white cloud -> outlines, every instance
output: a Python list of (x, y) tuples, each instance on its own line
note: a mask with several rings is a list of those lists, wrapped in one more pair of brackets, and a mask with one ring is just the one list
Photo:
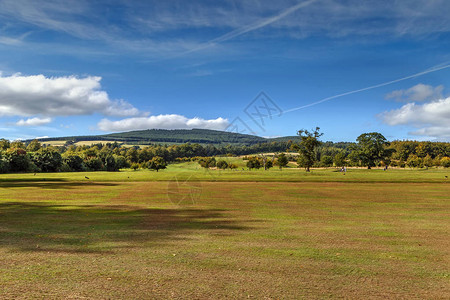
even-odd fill
[(434, 100), (442, 98), (442, 92), (445, 86), (441, 85), (436, 87), (430, 86), (432, 85), (427, 85), (420, 83), (406, 90), (397, 90), (393, 91), (385, 96), (386, 99), (394, 99), (400, 102), (419, 102), (423, 101)]
[(220, 117), (215, 119), (206, 120), (198, 117), (190, 118), (181, 115), (171, 114), (166, 115), (162, 115), (146, 117), (127, 118), (117, 121), (113, 121), (106, 119), (101, 120), (98, 124), (99, 129), (103, 131), (126, 131), (152, 129), (190, 129), (195, 128), (219, 130), (224, 130), (229, 124), (228, 120)]
[(39, 126), (47, 124), (51, 122), (53, 120), (50, 118), (40, 118), (36, 117), (34, 118), (30, 118), (25, 120), (23, 119), (19, 120), (16, 124), (18, 126)]
[(16, 74), (11, 76), (0, 76), (0, 116), (28, 116), (39, 115), (48, 117), (53, 116), (88, 115), (95, 113), (111, 116), (123, 116), (121, 117), (142, 115), (143, 114), (129, 103), (123, 100), (111, 100), (106, 92), (101, 90), (101, 77), (90, 76), (83, 78), (79, 78), (74, 76), (60, 77), (47, 77), (40, 75), (25, 76), (20, 74)]
[(383, 121), (385, 123), (392, 126), (399, 125), (411, 125), (419, 129), (410, 133), (414, 135), (423, 135), (437, 137), (450, 137), (450, 97), (447, 98), (436, 100), (422, 104), (408, 103), (397, 109), (385, 112), (379, 116)]

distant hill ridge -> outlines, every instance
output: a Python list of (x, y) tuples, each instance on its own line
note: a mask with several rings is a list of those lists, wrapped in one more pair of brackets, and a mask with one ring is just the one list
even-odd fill
[(226, 144), (243, 145), (251, 145), (259, 143), (278, 142), (289, 141), (287, 140), (299, 141), (299, 136), (290, 136), (274, 138), (266, 138), (258, 136), (224, 131), (201, 129), (176, 129), (172, 130), (162, 129), (150, 129), (144, 130), (99, 135), (85, 136), (73, 136), (49, 138), (42, 138), (38, 140), (42, 142), (51, 141), (59, 141), (61, 140), (79, 142), (84, 141), (115, 141), (123, 143), (143, 145), (153, 143), (190, 143), (209, 144), (222, 145)]

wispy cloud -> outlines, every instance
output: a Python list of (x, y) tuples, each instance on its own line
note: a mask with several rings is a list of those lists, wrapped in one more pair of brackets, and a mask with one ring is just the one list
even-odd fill
[(442, 92), (445, 86), (441, 85), (434, 87), (430, 85), (426, 85), (421, 83), (405, 90), (396, 90), (389, 93), (384, 97), (387, 99), (394, 99), (399, 102), (408, 102), (415, 101), (419, 102), (438, 99), (442, 97)]
[[(13, 24), (14, 33), (0, 33), (0, 43), (13, 45), (21, 40), (15, 38), (21, 29), (23, 33), (34, 29), (41, 34), (50, 32), (68, 35), (78, 39), (100, 42), (112, 47), (111, 51), (134, 51), (146, 55), (165, 57), (182, 53), (191, 53), (229, 41), (254, 31), (253, 39), (264, 39), (268, 37), (299, 39), (317, 35), (339, 38), (352, 35), (367, 36), (375, 35), (381, 38), (394, 38), (400, 36), (423, 36), (450, 31), (450, 20), (446, 14), (450, 9), (450, 2), (445, 0), (377, 1), (366, 1), (310, 0), (299, 2), (293, 5), (291, 0), (282, 0), (275, 2), (270, 0), (217, 2), (208, 3), (193, 1), (150, 1), (140, 2), (100, 3), (82, 0), (68, 2), (51, 1), (12, 0), (0, 0), (0, 26), (5, 23)], [(204, 37), (211, 37), (206, 43)], [(59, 39), (53, 38), (51, 43)], [(225, 33), (217, 37), (218, 33)], [(119, 27), (117, 20), (121, 22)]]
[(438, 67), (433, 67), (421, 72), (416, 73), (411, 75), (396, 79), (366, 87), (346, 92), (328, 97), (319, 100), (314, 102), (290, 109), (283, 111), (283, 113), (288, 113), (304, 109), (310, 107), (318, 105), (322, 103), (346, 96), (371, 90), (390, 85), (410, 79), (422, 76), (431, 73), (450, 68), (450, 64), (445, 65), (441, 65)]
[(318, 0), (309, 0), (297, 4), (288, 8), (277, 14), (268, 18), (266, 18), (253, 24), (241, 27), (223, 35), (206, 42), (198, 47), (190, 50), (184, 53), (185, 54), (194, 52), (208, 48), (217, 44), (223, 42), (236, 38), (242, 35), (259, 29), (269, 25), (283, 18), (284, 18), (298, 10), (307, 6), (317, 1)]

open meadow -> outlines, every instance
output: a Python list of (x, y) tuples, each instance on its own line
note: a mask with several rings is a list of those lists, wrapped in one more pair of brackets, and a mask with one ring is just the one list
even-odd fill
[(184, 163), (169, 166), (167, 170), (156, 172), (146, 170), (113, 172), (16, 174), (0, 175), (0, 298), (99, 299), (186, 298), (193, 299), (232, 298), (278, 299), (369, 298), (450, 299), (450, 196), (449, 171), (445, 169), (413, 170), (371, 170), (353, 169), (344, 174), (333, 169), (313, 170), (309, 175), (304, 170), (292, 169), (263, 171), (231, 170), (200, 170), (198, 164)]

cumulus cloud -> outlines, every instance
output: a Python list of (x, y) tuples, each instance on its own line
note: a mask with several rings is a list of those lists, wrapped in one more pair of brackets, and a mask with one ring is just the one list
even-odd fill
[(47, 124), (51, 122), (53, 120), (50, 118), (40, 118), (36, 117), (34, 118), (30, 118), (25, 120), (23, 119), (19, 120), (16, 124), (18, 126), (39, 126)]
[(224, 130), (229, 124), (228, 120), (220, 117), (216, 119), (212, 119), (206, 120), (198, 117), (190, 118), (181, 115), (171, 114), (163, 115), (145, 117), (128, 118), (116, 121), (113, 121), (106, 119), (101, 120), (98, 124), (99, 129), (103, 131), (129, 131), (134, 130), (157, 129), (189, 129), (196, 128), (218, 130)]
[(421, 104), (412, 103), (408, 103), (397, 109), (396, 109), (382, 113), (380, 116), (384, 123), (392, 126), (399, 125), (410, 125), (418, 128), (418, 130), (411, 132), (411, 134), (418, 135), (423, 135), (437, 137), (450, 137), (450, 97), (448, 98), (436, 100)]
[(20, 74), (16, 74), (11, 76), (2, 76), (0, 73), (0, 116), (28, 116), (39, 115), (48, 117), (53, 116), (88, 115), (95, 113), (111, 116), (136, 116), (142, 114), (139, 110), (124, 100), (111, 100), (106, 92), (102, 90), (100, 85), (101, 77), (91, 76), (83, 78), (79, 78), (75, 76), (57, 77), (47, 77), (40, 75), (25, 76)]
[(445, 86), (441, 85), (436, 87), (430, 86), (432, 85), (427, 85), (420, 83), (408, 89), (404, 90), (397, 90), (393, 91), (385, 96), (386, 99), (394, 99), (400, 102), (419, 102), (438, 99), (442, 98), (442, 92)]

